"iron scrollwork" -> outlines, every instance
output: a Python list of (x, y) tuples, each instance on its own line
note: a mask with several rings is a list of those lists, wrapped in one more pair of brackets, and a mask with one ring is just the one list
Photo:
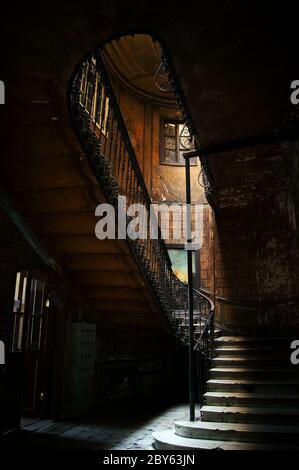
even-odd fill
[(168, 71), (167, 70), (165, 63), (162, 59), (161, 62), (157, 69), (156, 73), (155, 74), (155, 84), (159, 91), (163, 92), (164, 93), (170, 93), (174, 91), (173, 86), (170, 80)]
[(190, 134), (187, 124), (185, 123), (180, 133), (179, 139), (180, 143), (180, 148), (185, 149), (183, 150), (190, 151), (195, 150), (194, 138), (193, 138), (192, 134)]

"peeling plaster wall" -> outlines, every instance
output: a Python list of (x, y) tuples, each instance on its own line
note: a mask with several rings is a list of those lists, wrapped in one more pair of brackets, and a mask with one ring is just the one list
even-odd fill
[(207, 266), (213, 265), (213, 256), (215, 261), (215, 284), (211, 283), (211, 273), (208, 280), (203, 282), (203, 287), (216, 294), (217, 319), (226, 327), (236, 330), (274, 330), (278, 327), (282, 330), (289, 327), (299, 327), (298, 289), (299, 285), (298, 214), (299, 210), (298, 171), (298, 152), (296, 148), (288, 172), (288, 181), (285, 188), (268, 199), (260, 201), (250, 208), (239, 210), (222, 211), (215, 215), (215, 220), (209, 219), (209, 227), (206, 231), (206, 238), (213, 248), (206, 249), (204, 244), (202, 256)]
[(293, 165), (290, 170), (289, 186), (266, 204), (260, 214), (259, 236), (257, 242), (257, 284), (259, 299), (264, 305), (262, 322), (266, 324), (299, 325), (299, 309), (298, 305), (299, 299), (298, 293), (299, 285), (299, 266), (298, 231), (298, 212), (299, 208), (298, 199), (298, 155), (297, 149), (292, 159)]
[(280, 292), (285, 295), (291, 296), (295, 293), (297, 277), (296, 260), (298, 260), (298, 249), (296, 235), (296, 222), (293, 202), (290, 198), (288, 192), (283, 192), (274, 199), (273, 204), (264, 208), (263, 215), (259, 232), (260, 236), (257, 243), (257, 282), (261, 298), (277, 296)]
[(214, 215), (212, 210), (210, 206), (206, 204), (203, 211), (203, 243), (199, 253), (200, 287), (210, 293), (214, 296), (215, 292), (215, 269), (214, 236)]

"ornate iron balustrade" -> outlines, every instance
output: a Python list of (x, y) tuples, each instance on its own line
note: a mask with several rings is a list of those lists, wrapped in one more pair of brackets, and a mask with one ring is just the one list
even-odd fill
[[(107, 201), (117, 209), (119, 195), (126, 196), (128, 205), (135, 204), (143, 204), (147, 209), (147, 226), (150, 231), (150, 206), (152, 202), (148, 192), (140, 169), (122, 116), (99, 50), (82, 64), (76, 73), (71, 84), (70, 97), (70, 107), (71, 117), (83, 149), (95, 173)], [(171, 263), (166, 246), (159, 230), (159, 239), (153, 239), (148, 235), (146, 239), (127, 239), (132, 252), (142, 271), (159, 309), (167, 320), (167, 323), (184, 344), (188, 344), (188, 286), (178, 279), (172, 269)], [(194, 291), (194, 327), (196, 349), (204, 349), (202, 357), (209, 361), (212, 356), (212, 346), (214, 337), (213, 322), (213, 306), (210, 300), (198, 291)], [(126, 215), (128, 223), (130, 218)]]
[(194, 346), (195, 362), (199, 402), (201, 407), (204, 403), (204, 395), (206, 391), (206, 384), (209, 377), (209, 370), (214, 354), (214, 337), (215, 315), (215, 310), (214, 303), (204, 295), (206, 302), (203, 308), (206, 308), (206, 320), (202, 329), (198, 336)]

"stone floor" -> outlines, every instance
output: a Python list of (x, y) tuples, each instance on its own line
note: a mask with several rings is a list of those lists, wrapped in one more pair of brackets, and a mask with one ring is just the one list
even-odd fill
[(104, 412), (99, 415), (71, 422), (55, 422), (47, 420), (40, 420), (33, 422), (29, 420), (23, 420), (21, 431), (15, 435), (6, 438), (5, 446), (14, 449), (52, 450), (75, 449), (132, 450), (152, 450), (152, 432), (160, 430), (173, 429), (174, 421), (188, 418), (188, 404), (180, 404), (153, 410), (145, 410), (140, 408), (125, 407), (108, 412)]

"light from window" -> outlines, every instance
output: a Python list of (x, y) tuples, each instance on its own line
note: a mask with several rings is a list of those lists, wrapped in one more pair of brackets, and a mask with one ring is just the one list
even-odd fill
[[(188, 131), (183, 122), (178, 122), (164, 121), (161, 131), (162, 131), (161, 142), (162, 140), (161, 151), (161, 163), (167, 164), (178, 165), (184, 165), (185, 161), (182, 153), (187, 152), (188, 146), (184, 145), (190, 138)], [(196, 157), (189, 160), (192, 165), (197, 165)], [(180, 137), (183, 130), (184, 128), (184, 134)]]

